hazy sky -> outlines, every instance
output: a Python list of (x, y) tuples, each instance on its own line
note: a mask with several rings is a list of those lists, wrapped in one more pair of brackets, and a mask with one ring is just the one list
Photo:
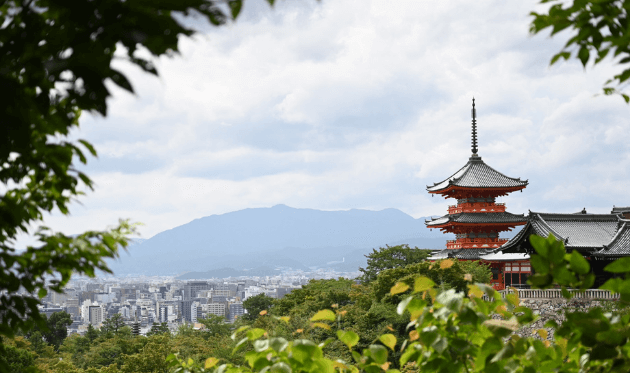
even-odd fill
[(260, 0), (247, 0), (242, 17), (232, 26), (206, 29), (194, 39), (180, 39), (181, 57), (159, 59), (160, 78), (144, 75), (134, 68), (126, 68), (138, 95), (115, 90), (107, 119), (84, 115), (77, 135), (94, 143), (100, 155), (87, 168), (97, 187), (71, 209), (72, 217), (51, 216), (46, 223), (67, 233), (103, 228), (121, 217), (143, 222), (142, 234), (144, 238), (200, 217), (247, 208), (284, 204), (294, 207), (331, 210), (397, 208), (413, 216), (442, 215), (453, 201), (429, 196), (425, 186), (445, 179), (466, 163), (470, 153), (470, 107), (473, 94), (478, 105), (479, 151), (485, 162), (506, 175), (530, 180), (529, 188), (502, 199), (513, 213), (532, 211), (575, 212), (585, 207), (591, 212), (609, 212), (613, 206), (630, 205), (630, 121), (629, 108), (619, 97), (595, 97), (604, 81), (618, 70), (612, 63), (584, 70), (577, 60), (548, 67), (549, 58), (566, 42), (566, 36), (528, 35), (529, 15), (537, 3), (530, 1), (480, 1), (282, 0), (272, 9)]

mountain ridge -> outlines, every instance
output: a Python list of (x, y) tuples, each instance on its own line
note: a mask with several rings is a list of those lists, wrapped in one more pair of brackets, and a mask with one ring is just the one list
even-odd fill
[(438, 231), (431, 232), (424, 224), (424, 218), (416, 219), (398, 209), (390, 208), (378, 211), (357, 209), (330, 211), (294, 208), (284, 205), (276, 205), (272, 207), (246, 209), (203, 217), (159, 233), (141, 242), (137, 242), (118, 260), (109, 263), (115, 274), (168, 274), (186, 272), (202, 272), (223, 268), (233, 268), (238, 271), (263, 265), (299, 269), (314, 267), (324, 268), (328, 262), (340, 262), (345, 255), (349, 255), (344, 262), (357, 268), (357, 264), (365, 261), (364, 255), (379, 247), (405, 243), (427, 249), (442, 248), (447, 237)]

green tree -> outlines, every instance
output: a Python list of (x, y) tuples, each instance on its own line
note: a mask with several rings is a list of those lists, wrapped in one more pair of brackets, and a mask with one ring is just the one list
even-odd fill
[(67, 336), (67, 327), (72, 324), (72, 320), (71, 315), (64, 311), (52, 313), (49, 318), (44, 315), (46, 322), (45, 326), (41, 329), (37, 326), (27, 334), (27, 336), (34, 349), (39, 352), (42, 348), (41, 344), (42, 340), (52, 346), (56, 350), (58, 350), (60, 345)]
[(300, 289), (296, 289), (282, 298), (275, 301), (272, 309), (272, 313), (277, 316), (290, 316), (293, 318), (299, 317), (306, 318), (311, 316), (316, 312), (322, 309), (330, 308), (335, 304), (338, 308), (351, 303), (350, 292), (354, 284), (354, 280), (342, 278), (337, 279), (319, 280), (312, 280)]
[[(365, 346), (360, 343), (361, 338), (353, 329), (337, 330), (335, 337), (318, 344), (316, 340), (305, 339), (301, 333), (297, 338), (278, 336), (274, 329), (240, 328), (233, 336), (240, 341), (236, 349), (246, 346), (254, 347), (244, 354), (247, 366), (239, 363), (227, 363), (213, 357), (201, 362), (183, 359), (171, 354), (167, 359), (171, 367), (181, 372), (225, 372), (307, 371), (370, 372), (526, 372), (630, 372), (630, 339), (627, 334), (630, 316), (604, 312), (598, 305), (588, 310), (579, 308), (565, 310), (563, 322), (549, 321), (533, 335), (520, 336), (514, 332), (538, 318), (530, 308), (522, 306), (517, 293), (499, 293), (487, 284), (469, 284), (464, 291), (443, 288), (426, 276), (418, 276), (411, 285), (400, 280), (387, 292), (390, 298), (403, 297), (396, 307), (396, 314), (408, 317), (404, 334), (397, 336), (385, 329)], [(567, 255), (563, 243), (550, 236), (546, 238), (532, 236), (530, 240), (537, 253), (530, 258), (536, 272), (529, 283), (538, 288), (560, 287), (565, 297), (570, 300), (576, 292), (583, 291), (593, 284), (594, 278), (588, 261), (576, 251)], [(622, 303), (630, 303), (630, 258), (624, 258), (605, 266), (606, 271), (625, 276), (613, 278), (602, 287), (618, 293)], [(309, 319), (312, 328), (331, 330), (345, 315), (344, 311), (322, 310)], [(349, 358), (339, 359), (327, 353), (327, 347), (334, 344), (339, 349), (347, 349)], [(454, 262), (445, 260), (438, 264), (442, 270), (455, 267)], [(548, 329), (556, 333), (549, 339)]]
[(459, 261), (446, 259), (441, 261), (431, 262), (426, 261), (399, 268), (389, 269), (382, 272), (372, 284), (372, 289), (375, 299), (388, 300), (397, 304), (399, 300), (398, 296), (390, 297), (389, 295), (391, 288), (398, 282), (403, 282), (412, 287), (416, 278), (422, 276), (429, 278), (436, 284), (443, 289), (454, 289), (458, 291), (465, 291), (470, 283), (488, 283), (492, 275), (488, 266), (477, 261)]
[(123, 364), (120, 371), (126, 373), (156, 373), (161, 372), (165, 373), (169, 372), (168, 364), (165, 360), (166, 356), (171, 352), (172, 347), (169, 336), (163, 333), (159, 333), (148, 337), (145, 345), (138, 353), (132, 354), (127, 354), (122, 358)]
[(44, 332), (43, 336), (45, 340), (57, 350), (63, 341), (67, 336), (67, 327), (72, 324), (72, 319), (70, 314), (64, 311), (53, 313), (47, 320), (47, 324), (48, 330)]
[(212, 314), (208, 314), (204, 319), (198, 319), (198, 322), (203, 324), (206, 328), (205, 333), (212, 336), (219, 335), (229, 335), (231, 331), (231, 326), (226, 323), (225, 317), (217, 315)]
[(368, 259), (366, 268), (358, 268), (364, 274), (360, 279), (364, 282), (369, 282), (375, 280), (378, 274), (383, 270), (402, 267), (423, 261), (429, 256), (430, 250), (421, 250), (416, 247), (412, 249), (407, 244), (402, 245), (392, 246), (387, 245), (385, 248), (373, 249), (372, 253), (364, 256)]
[[(0, 262), (3, 268), (0, 272), (0, 335), (12, 336), (19, 330), (26, 332), (36, 324), (43, 328), (46, 321), (38, 311), (39, 297), (45, 296), (48, 290), (61, 292), (74, 272), (94, 277), (95, 269), (110, 272), (105, 259), (117, 257), (119, 248), (128, 245), (127, 235), (134, 232), (133, 226), (123, 220), (117, 227), (103, 231), (89, 231), (74, 237), (52, 232), (42, 225), (43, 215), (55, 211), (69, 215), (69, 204), (80, 196), (83, 187), (92, 188), (92, 180), (77, 168), (77, 162), (87, 163), (86, 152), (96, 157), (96, 150), (85, 140), (74, 140), (69, 137), (70, 131), (79, 125), (78, 119), (82, 111), (103, 115), (107, 114), (107, 99), (110, 95), (105, 82), (111, 82), (133, 93), (133, 87), (124, 74), (112, 67), (113, 58), (122, 59), (148, 73), (158, 75), (151, 58), (177, 54), (179, 37), (194, 35), (193, 22), (183, 23), (179, 17), (194, 14), (217, 26), (222, 25), (238, 16), (244, 0), (164, 0), (155, 2), (134, 0), (106, 0), (95, 2), (62, 2), (46, 0), (8, 0), (0, 3), (0, 84), (4, 92), (12, 92), (0, 101), (0, 166)], [(39, 226), (34, 235), (40, 243), (23, 251), (16, 251), (16, 237), (34, 226)], [(17, 294), (22, 287), (33, 296)], [(142, 57), (141, 51), (150, 54), (150, 58)]]
[(163, 323), (153, 323), (151, 328), (149, 332), (145, 335), (148, 337), (153, 335), (166, 334), (170, 334), (170, 331), (166, 322), (161, 322)]
[(544, 13), (532, 12), (533, 19), (530, 26), (530, 33), (536, 34), (550, 27), (552, 36), (562, 31), (568, 31), (570, 37), (562, 50), (552, 57), (551, 61), (552, 65), (561, 59), (567, 60), (573, 57), (578, 58), (585, 68), (591, 62), (595, 65), (599, 64), (608, 56), (623, 66), (621, 72), (615, 75), (604, 84), (603, 91), (605, 95), (620, 94), (626, 102), (630, 102), (630, 96), (622, 91), (628, 86), (630, 75), (630, 0), (574, 0), (570, 1), (552, 0), (542, 0), (541, 3), (550, 5)]
[(249, 320), (255, 320), (259, 316), (260, 312), (269, 310), (274, 303), (274, 299), (262, 293), (248, 298), (243, 302), (243, 308), (248, 312), (243, 316)]
[(113, 335), (117, 335), (126, 325), (122, 316), (118, 313), (106, 319), (101, 327), (101, 333)]
[(99, 336), (99, 332), (91, 325), (93, 324), (88, 324), (87, 330), (85, 336), (91, 344)]
[(12, 345), (0, 344), (0, 365), (10, 372), (18, 373), (35, 372), (34, 368), (35, 354), (26, 348), (16, 346)]

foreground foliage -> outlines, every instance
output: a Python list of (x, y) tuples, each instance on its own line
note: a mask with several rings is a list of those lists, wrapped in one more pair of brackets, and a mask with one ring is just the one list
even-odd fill
[[(630, 315), (624, 307), (630, 299), (630, 279), (619, 277), (611, 279), (602, 287), (619, 293), (621, 298), (616, 306), (594, 307), (587, 310), (565, 310), (565, 322), (550, 321), (533, 336), (519, 336), (515, 332), (539, 318), (531, 309), (521, 306), (516, 292), (509, 293), (504, 297), (489, 286), (474, 280), (487, 277), (488, 267), (479, 263), (459, 263), (449, 259), (433, 263), (424, 262), (380, 272), (375, 281), (365, 284), (343, 279), (313, 281), (272, 304), (251, 321), (243, 319), (233, 326), (216, 317), (201, 321), (208, 329), (198, 331), (183, 325), (175, 335), (156, 325), (150, 336), (134, 336), (126, 325), (115, 331), (116, 320), (109, 321), (107, 327), (81, 336), (74, 335), (64, 339), (57, 352), (52, 344), (37, 345), (21, 337), (5, 341), (2, 362), (17, 372), (37, 368), (41, 371), (52, 372), (322, 372), (619, 372), (630, 370)], [(567, 254), (562, 243), (551, 237), (545, 239), (532, 235), (531, 240), (536, 252), (531, 261), (537, 275), (530, 278), (533, 285), (540, 288), (559, 287), (570, 297), (569, 289), (588, 288), (592, 282), (588, 261), (576, 252)], [(630, 273), (630, 259), (622, 259), (609, 265), (605, 270), (622, 275)], [(547, 329), (554, 331), (552, 340)]]
[[(359, 346), (361, 338), (356, 331), (339, 329), (319, 344), (311, 339), (297, 338), (289, 339), (279, 335), (275, 329), (265, 329), (246, 326), (240, 328), (231, 336), (237, 343), (235, 351), (248, 345), (252, 349), (245, 354), (246, 365), (238, 365), (213, 357), (206, 359), (204, 363), (179, 358), (176, 354), (168, 355), (169, 365), (177, 372), (380, 372), (540, 372), (620, 372), (630, 371), (630, 316), (626, 313), (604, 313), (599, 306), (586, 311), (565, 310), (566, 320), (559, 325), (554, 321), (549, 321), (545, 326), (555, 331), (554, 340), (550, 340), (546, 329), (541, 329), (533, 337), (521, 337), (513, 332), (537, 319), (531, 309), (521, 306), (516, 292), (511, 292), (504, 297), (485, 283), (469, 284), (465, 293), (454, 288), (443, 290), (427, 276), (417, 276), (411, 285), (406, 281), (396, 282), (389, 291), (389, 296), (404, 296), (395, 309), (399, 316), (405, 316), (408, 321), (403, 335), (387, 332), (381, 333), (367, 346)], [(562, 243), (551, 236), (546, 239), (532, 236), (531, 241), (538, 255), (532, 255), (532, 264), (537, 273), (531, 281), (537, 287), (560, 286), (567, 297), (572, 295), (566, 288), (586, 289), (592, 282), (589, 263), (577, 252), (567, 254)], [(320, 311), (310, 318), (310, 328), (330, 331), (341, 324), (347, 311), (333, 308)], [(620, 293), (622, 303), (630, 298), (630, 279), (614, 278), (602, 287)], [(609, 264), (606, 270), (615, 273), (630, 273), (630, 257)], [(327, 350), (333, 344), (344, 347), (350, 357), (344, 359), (334, 358)], [(433, 264), (444, 269), (452, 268), (456, 262), (446, 260)], [(278, 321), (287, 324), (291, 322), (290, 318), (277, 317)]]
[(605, 95), (620, 94), (626, 102), (630, 103), (630, 96), (622, 91), (628, 86), (630, 75), (630, 0), (574, 0), (570, 1), (554, 0), (542, 0), (541, 4), (549, 5), (546, 12), (532, 12), (533, 19), (530, 28), (532, 35), (549, 28), (552, 36), (565, 30), (569, 32), (570, 37), (562, 50), (552, 57), (551, 61), (552, 65), (561, 59), (567, 60), (573, 57), (578, 59), (585, 68), (590, 63), (596, 65), (600, 63), (607, 57), (622, 65), (622, 71), (605, 82), (603, 89)]

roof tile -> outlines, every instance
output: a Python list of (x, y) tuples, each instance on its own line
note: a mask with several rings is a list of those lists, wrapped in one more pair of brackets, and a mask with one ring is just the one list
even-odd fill
[(428, 192), (433, 192), (441, 190), (453, 185), (462, 187), (485, 188), (498, 188), (526, 186), (528, 184), (527, 180), (520, 180), (520, 178), (511, 178), (495, 170), (483, 162), (481, 157), (471, 156), (467, 164), (450, 177), (441, 182), (437, 183), (432, 186), (427, 187)]

